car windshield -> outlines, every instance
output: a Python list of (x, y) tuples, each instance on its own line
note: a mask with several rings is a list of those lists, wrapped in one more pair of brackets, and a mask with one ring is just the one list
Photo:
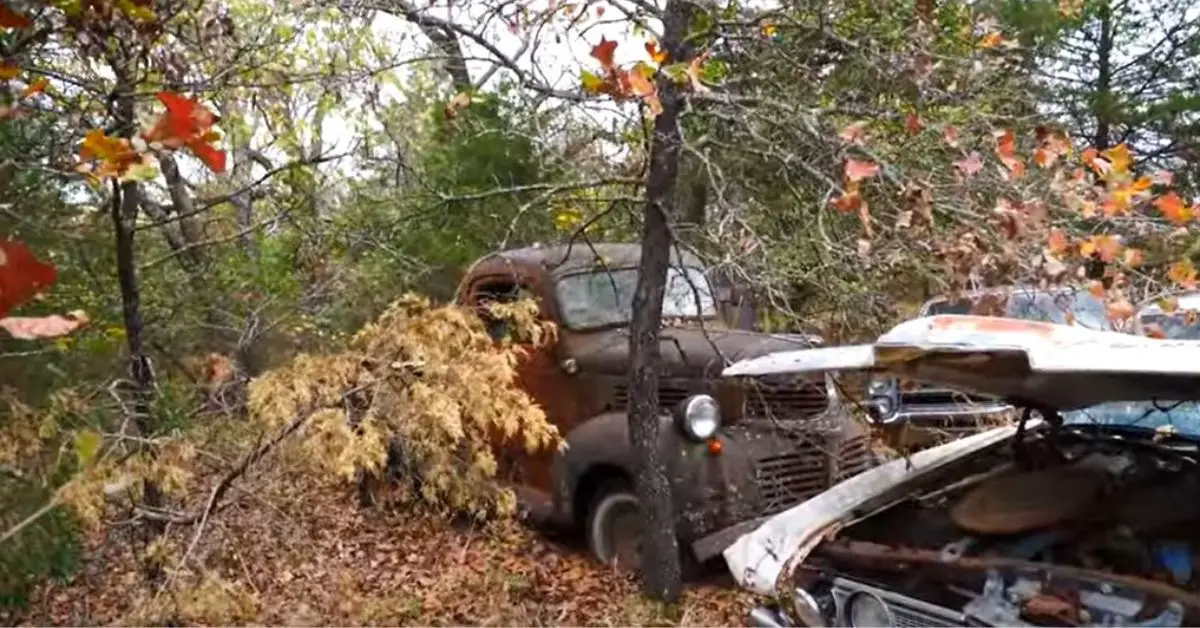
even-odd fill
[[(629, 322), (632, 312), (632, 302), (638, 279), (638, 269), (607, 270), (569, 275), (558, 281), (556, 290), (563, 321), (568, 328), (585, 329)], [(664, 318), (708, 318), (716, 316), (716, 305), (711, 286), (701, 269), (691, 267), (670, 267), (668, 271), (662, 314)]]
[(1193, 340), (1200, 339), (1200, 317), (1194, 311), (1185, 313), (1161, 314), (1145, 314), (1140, 317), (1139, 323), (1144, 331), (1160, 331), (1165, 338), (1183, 340)]
[[(1004, 315), (1013, 318), (1062, 324), (1067, 324), (1072, 320), (1076, 325), (1099, 330), (1111, 330), (1112, 326), (1107, 317), (1104, 305), (1101, 301), (1085, 291), (1072, 291), (1050, 292), (1032, 291), (1016, 291), (1008, 295)], [(927, 308), (927, 315), (955, 314), (971, 314), (977, 303), (988, 297), (986, 296), (974, 299), (942, 300), (930, 304)]]
[(1082, 409), (1062, 413), (1064, 424), (1079, 425), (1095, 425), (1146, 430), (1169, 431), (1175, 434), (1191, 438), (1200, 438), (1200, 401), (1138, 401), (1136, 402), (1113, 402), (1101, 404)]

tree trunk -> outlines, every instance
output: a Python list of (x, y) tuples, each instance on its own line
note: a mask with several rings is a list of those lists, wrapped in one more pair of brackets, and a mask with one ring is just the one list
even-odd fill
[(1112, 68), (1112, 59), (1114, 44), (1114, 22), (1110, 5), (1106, 2), (1102, 2), (1098, 14), (1100, 21), (1100, 34), (1097, 50), (1098, 61), (1096, 90), (1094, 96), (1093, 111), (1096, 116), (1096, 124), (1093, 145), (1097, 150), (1109, 149), (1112, 134), (1111, 119), (1114, 103)]
[[(670, 77), (660, 72), (656, 82), (663, 109), (654, 122), (650, 153), (639, 278), (633, 301), (630, 343), (631, 368), (630, 383), (629, 429), (634, 459), (638, 461), (636, 489), (645, 518), (645, 532), (642, 562), (642, 583), (647, 596), (665, 601), (678, 600), (681, 587), (681, 568), (670, 482), (665, 462), (659, 449), (658, 395), (661, 317), (666, 278), (673, 238), (669, 218), (678, 173), (682, 139), (678, 122), (685, 100), (679, 87)], [(683, 0), (668, 0), (663, 17), (664, 30), (662, 44), (674, 62), (688, 62), (694, 53), (684, 40), (695, 6)]]
[[(153, 438), (154, 422), (151, 415), (155, 388), (154, 375), (143, 347), (143, 327), (134, 243), (135, 229), (142, 200), (138, 183), (133, 181), (119, 183), (114, 181), (112, 188), (111, 215), (114, 227), (117, 273), (127, 345), (131, 386), (133, 422), (142, 438)], [(133, 100), (133, 91), (129, 82), (119, 72), (113, 114), (122, 137), (130, 137), (137, 131)], [(142, 487), (142, 504), (151, 509), (161, 509), (165, 502), (158, 485), (152, 479), (144, 479)], [(147, 519), (142, 522), (141, 541), (148, 546), (164, 532), (165, 524), (160, 520)], [(161, 561), (150, 557), (143, 566), (144, 574), (151, 587), (161, 585), (163, 573)], [(113, 68), (122, 68), (117, 64), (113, 64)]]

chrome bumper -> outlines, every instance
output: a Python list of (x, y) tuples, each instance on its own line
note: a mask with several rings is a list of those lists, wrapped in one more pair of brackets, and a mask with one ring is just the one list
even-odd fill
[[(856, 596), (869, 594), (885, 604), (892, 618), (890, 626), (908, 628), (950, 628), (968, 625), (967, 617), (961, 612), (942, 607), (890, 591), (842, 578), (833, 580), (830, 596), (833, 602), (831, 612), (822, 612), (814, 608), (820, 615), (826, 626), (850, 627), (850, 605)], [(802, 624), (778, 609), (760, 605), (751, 610), (747, 625), (764, 628), (788, 628)]]

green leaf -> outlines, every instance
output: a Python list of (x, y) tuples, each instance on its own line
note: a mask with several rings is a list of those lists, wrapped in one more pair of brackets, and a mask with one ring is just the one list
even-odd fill
[(86, 466), (92, 462), (99, 453), (103, 442), (103, 436), (96, 432), (89, 430), (83, 430), (75, 433), (73, 445), (75, 453), (81, 467)]
[(602, 89), (605, 81), (598, 76), (586, 70), (580, 70), (580, 79), (581, 85), (584, 91), (592, 94), (599, 93)]

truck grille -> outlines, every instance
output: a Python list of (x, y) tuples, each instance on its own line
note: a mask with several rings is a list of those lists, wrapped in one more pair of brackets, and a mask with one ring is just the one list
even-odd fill
[(826, 410), (829, 400), (823, 381), (807, 379), (783, 378), (760, 378), (749, 383), (746, 392), (745, 416), (750, 419), (783, 420), (795, 420), (809, 418)]
[(762, 516), (768, 516), (780, 512), (812, 497), (834, 484), (865, 470), (870, 466), (869, 444), (865, 435), (846, 440), (837, 451), (828, 451), (815, 437), (791, 439), (794, 448), (787, 453), (760, 458), (755, 464), (756, 481), (762, 497)]
[[(745, 393), (745, 418), (755, 420), (790, 421), (811, 418), (826, 410), (829, 400), (823, 382), (803, 379), (763, 379), (749, 383)], [(659, 406), (663, 412), (668, 412), (690, 395), (700, 393), (715, 394), (715, 386), (703, 380), (685, 381), (670, 380), (659, 383)], [(613, 387), (612, 409), (626, 408), (629, 400), (628, 387), (624, 384), (618, 384)]]

